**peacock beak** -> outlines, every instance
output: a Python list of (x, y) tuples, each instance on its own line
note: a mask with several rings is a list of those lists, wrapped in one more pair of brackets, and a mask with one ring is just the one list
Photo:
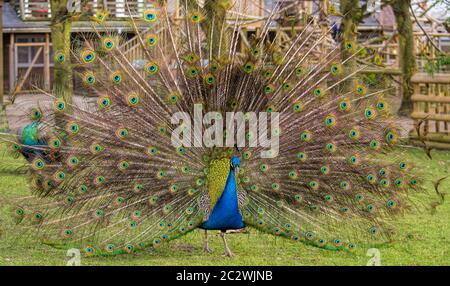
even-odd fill
[(239, 166), (237, 166), (233, 169), (235, 169), (235, 175), (239, 174)]

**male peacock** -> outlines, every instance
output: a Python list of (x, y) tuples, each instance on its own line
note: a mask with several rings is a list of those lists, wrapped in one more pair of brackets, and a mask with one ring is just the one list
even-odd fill
[(19, 130), (17, 138), (21, 145), (20, 149), (20, 153), (28, 160), (26, 161), (32, 162), (36, 157), (45, 158), (47, 154), (45, 152), (47, 144), (46, 139), (41, 136), (40, 131), (40, 126), (39, 122), (31, 122), (21, 129)]
[[(71, 57), (76, 70), (91, 94), (99, 98), (96, 106), (68, 104), (62, 96), (49, 94), (56, 101), (51, 108), (32, 108), (32, 122), (39, 122), (48, 132), (46, 151), (54, 156), (35, 158), (30, 165), (31, 189), (38, 198), (26, 199), (14, 210), (17, 218), (26, 228), (37, 229), (47, 243), (83, 246), (88, 255), (126, 253), (172, 240), (198, 228), (205, 229), (205, 251), (209, 251), (206, 230), (221, 230), (227, 257), (232, 255), (224, 236), (226, 230), (247, 227), (327, 249), (353, 249), (358, 241), (386, 240), (394, 234), (387, 221), (408, 207), (407, 194), (421, 188), (413, 166), (391, 151), (402, 141), (386, 99), (392, 87), (382, 88), (362, 74), (367, 62), (379, 56), (347, 39), (337, 46), (329, 37), (332, 27), (325, 28), (312, 17), (308, 17), (301, 32), (293, 35), (289, 45), (282, 45), (273, 35), (274, 20), (281, 10), (276, 6), (259, 32), (247, 41), (240, 36), (245, 29), (245, 20), (237, 11), (243, 3), (220, 0), (214, 11), (192, 1), (184, 1), (184, 20), (176, 22), (163, 6), (147, 9), (141, 19), (132, 18), (130, 25), (135, 28), (142, 51), (142, 58), (132, 60), (121, 48), (122, 40), (118, 33), (108, 32), (107, 13), (97, 13), (94, 17), (99, 32), (86, 40), (83, 47), (67, 51), (55, 51), (55, 60), (62, 62)], [(236, 134), (225, 132), (222, 137), (213, 135), (228, 129), (219, 123), (233, 111), (236, 117), (231, 122)], [(270, 129), (261, 133), (251, 125), (255, 118), (266, 118), (279, 113), (279, 126), (272, 121), (261, 120), (257, 123)], [(245, 146), (219, 145), (230, 139), (245, 139)], [(171, 134), (181, 128), (184, 138), (174, 146)], [(212, 115), (198, 118), (194, 106)], [(277, 140), (276, 148), (262, 144), (269, 138)], [(13, 143), (12, 149), (16, 152), (27, 146), (23, 143)], [(180, 112), (188, 115), (174, 121), (173, 115)], [(145, 61), (145, 66), (138, 68), (137, 61)]]

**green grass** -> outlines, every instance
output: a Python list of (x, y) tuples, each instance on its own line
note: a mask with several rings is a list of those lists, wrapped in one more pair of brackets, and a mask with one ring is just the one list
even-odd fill
[[(366, 254), (369, 246), (361, 246), (353, 252), (334, 252), (308, 246), (302, 244), (250, 230), (248, 234), (228, 234), (229, 245), (236, 255), (232, 258), (226, 258), (221, 256), (223, 250), (221, 240), (217, 232), (210, 232), (210, 242), (213, 254), (202, 253), (202, 231), (196, 230), (181, 238), (156, 249), (147, 249), (137, 253), (112, 257), (82, 257), (81, 265), (366, 265), (369, 258)], [(450, 265), (450, 201), (447, 200), (432, 213), (431, 208), (425, 208), (419, 213), (407, 215), (399, 219), (396, 224), (400, 239), (380, 247), (382, 265)], [(10, 215), (10, 209), (5, 202), (0, 207), (0, 265), (65, 265), (67, 261), (66, 251), (41, 244), (30, 238), (18, 239), (20, 235), (15, 228)], [(419, 149), (406, 152), (408, 159), (425, 170), (435, 179), (449, 175), (450, 159), (450, 152), (440, 151), (433, 151), (434, 160), (429, 160)], [(0, 190), (1, 202), (28, 194), (28, 183), (26, 177), (22, 175), (0, 173)], [(438, 200), (431, 181), (427, 183), (428, 191), (416, 197), (427, 206)], [(17, 166), (18, 162), (9, 157), (0, 150), (0, 170), (4, 170), (13, 164)], [(448, 192), (450, 188), (450, 178), (440, 185), (440, 192)]]

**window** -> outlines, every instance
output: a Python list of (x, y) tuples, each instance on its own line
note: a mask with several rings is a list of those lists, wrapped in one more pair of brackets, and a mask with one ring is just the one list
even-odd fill
[[(45, 35), (39, 34), (30, 34), (28, 35), (24, 34), (21, 35), (16, 35), (16, 43), (27, 43), (31, 44), (26, 46), (18, 45), (16, 46), (17, 58), (17, 68), (24, 68), (30, 66), (34, 58), (38, 51), (41, 46), (37, 45), (30, 45), (33, 43), (45, 43)], [(44, 67), (44, 51), (42, 51), (37, 60), (34, 67)], [(52, 65), (54, 57), (50, 56), (50, 65)], [(50, 55), (53, 55), (52, 50), (50, 46)]]

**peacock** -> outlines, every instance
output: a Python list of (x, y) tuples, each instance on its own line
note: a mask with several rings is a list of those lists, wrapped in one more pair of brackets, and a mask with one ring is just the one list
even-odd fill
[(41, 136), (40, 131), (41, 126), (38, 121), (33, 121), (22, 128), (18, 130), (17, 138), (19, 143), (21, 144), (20, 152), (27, 161), (32, 162), (36, 157), (43, 158), (47, 157), (46, 149), (47, 143), (45, 138)]
[(408, 195), (422, 189), (423, 180), (415, 166), (404, 159), (397, 148), (404, 140), (388, 101), (394, 87), (383, 83), (384, 79), (370, 77), (364, 71), (373, 64), (377, 65), (380, 55), (342, 34), (342, 42), (336, 43), (330, 36), (335, 27), (311, 17), (305, 17), (301, 31), (290, 30), (291, 39), (287, 42), (279, 39), (273, 28), (283, 9), (275, 4), (258, 31), (247, 38), (243, 38), (247, 21), (242, 13), (242, 1), (218, 0), (212, 10), (210, 1), (181, 1), (181, 20), (174, 17), (164, 3), (154, 3), (138, 17), (130, 17), (130, 25), (135, 31), (141, 53), (140, 58), (131, 58), (122, 47), (127, 38), (109, 26), (107, 11), (100, 11), (91, 17), (95, 32), (69, 51), (55, 51), (55, 61), (62, 63), (70, 58), (74, 72), (95, 103), (75, 104), (59, 91), (51, 93), (39, 90), (53, 100), (52, 106), (37, 106), (30, 109), (31, 126), (39, 126), (47, 140), (37, 148), (25, 142), (11, 142), (11, 152), (21, 152), (25, 149), (39, 149), (29, 164), (30, 189), (35, 196), (22, 199), (13, 210), (19, 226), (41, 238), (42, 242), (54, 245), (77, 246), (88, 255), (108, 255), (134, 252), (149, 247), (157, 247), (197, 229), (204, 231), (203, 251), (209, 252), (208, 231), (220, 231), (227, 257), (233, 255), (226, 241), (226, 231), (248, 228), (328, 250), (353, 250), (360, 243), (374, 243), (391, 239), (397, 233), (391, 222), (399, 215), (412, 208)]

